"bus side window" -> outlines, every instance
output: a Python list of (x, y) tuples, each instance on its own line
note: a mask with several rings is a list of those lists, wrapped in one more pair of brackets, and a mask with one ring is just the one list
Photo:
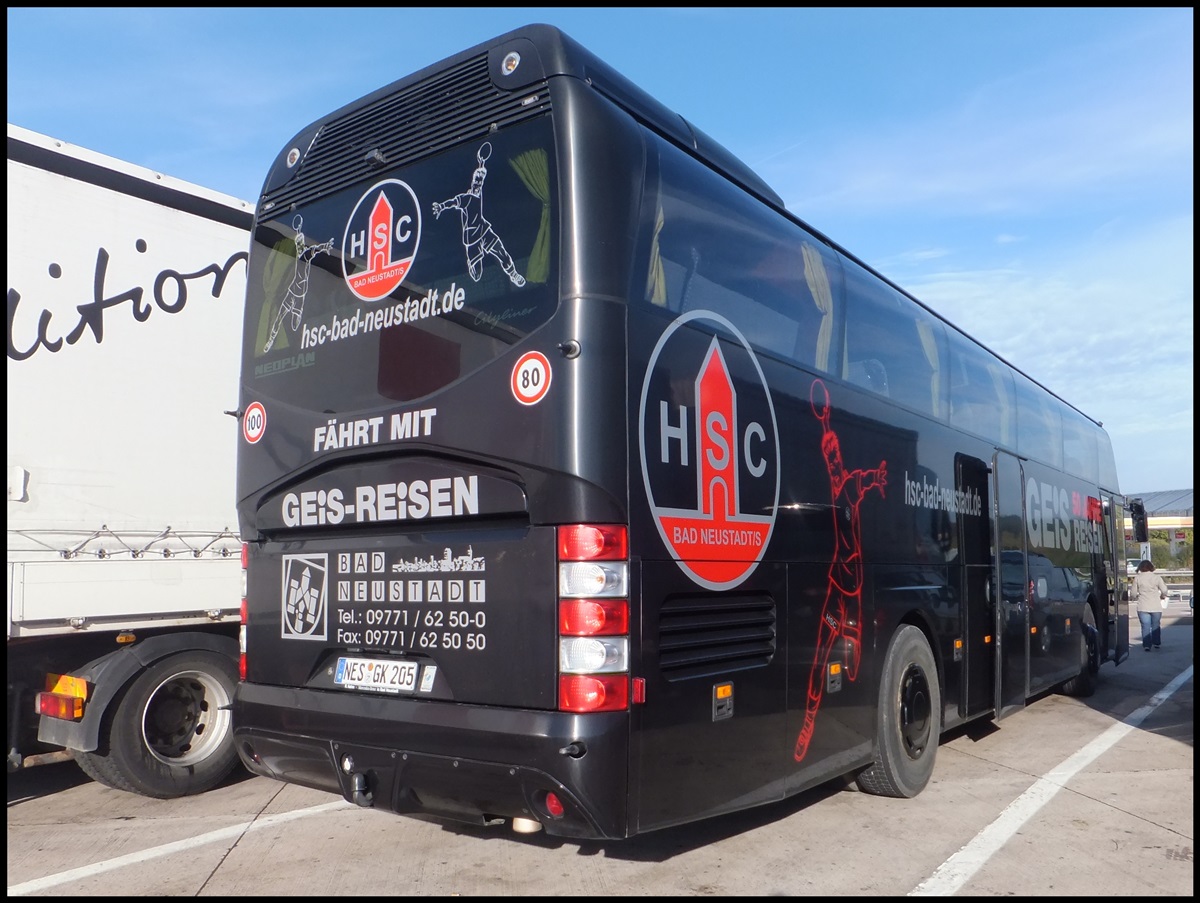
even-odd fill
[(940, 418), (945, 416), (947, 348), (944, 328), (941, 322), (918, 304), (882, 282), (853, 261), (847, 260), (845, 264), (846, 304), (845, 346), (842, 379), (883, 394), (884, 385), (888, 397), (927, 415)]
[(1063, 439), (1063, 468), (1093, 483), (1099, 482), (1099, 455), (1093, 425), (1082, 416), (1071, 410), (1063, 410), (1062, 415)]
[(986, 349), (954, 330), (948, 330), (951, 376), (949, 417), (951, 425), (975, 433), (1003, 446), (1012, 446), (1014, 405), (1011, 385), (997, 359)]
[(846, 379), (851, 383), (868, 389), (885, 397), (889, 395), (886, 370), (882, 362), (876, 359), (866, 359), (868, 360), (850, 362), (846, 369)]
[(642, 215), (642, 232), (648, 260), (644, 296), (647, 303), (679, 313), (701, 310), (719, 314), (735, 326), (753, 346), (783, 359), (825, 372), (833, 365), (837, 350), (834, 341), (839, 313), (840, 271), (837, 255), (797, 224), (776, 211), (768, 209), (678, 149), (647, 133), (648, 144), (658, 149), (658, 180), (651, 178)]
[(1051, 404), (1051, 396), (1042, 388), (1018, 373), (1016, 381), (1017, 417), (1017, 450), (1020, 455), (1040, 460), (1057, 468), (1062, 468), (1062, 423), (1058, 408)]

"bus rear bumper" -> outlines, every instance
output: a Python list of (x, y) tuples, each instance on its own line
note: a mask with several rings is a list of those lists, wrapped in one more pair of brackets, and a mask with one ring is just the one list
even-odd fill
[(356, 804), (414, 816), (479, 825), (509, 824), (527, 831), (539, 824), (548, 834), (583, 839), (622, 839), (629, 836), (626, 813), (629, 714), (625, 713), (586, 715), (500, 708), (241, 683), (233, 707), (235, 746), (244, 765), (254, 774), (337, 794)]

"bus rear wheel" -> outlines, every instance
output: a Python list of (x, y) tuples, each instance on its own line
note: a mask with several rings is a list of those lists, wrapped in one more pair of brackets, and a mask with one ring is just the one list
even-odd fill
[(883, 665), (877, 721), (876, 757), (874, 763), (856, 776), (857, 787), (863, 792), (897, 798), (913, 798), (922, 791), (931, 778), (941, 731), (942, 704), (935, 660), (928, 642), (920, 628), (903, 624), (892, 638)]
[(84, 772), (103, 785), (153, 798), (169, 799), (208, 791), (231, 773), (238, 761), (233, 741), (230, 707), (237, 682), (236, 663), (220, 653), (193, 651), (173, 655), (154, 663), (129, 684), (106, 716), (100, 748), (92, 752), (75, 751), (74, 757)]

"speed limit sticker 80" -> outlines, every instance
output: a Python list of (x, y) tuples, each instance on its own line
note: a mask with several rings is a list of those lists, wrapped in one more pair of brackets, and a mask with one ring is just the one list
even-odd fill
[(551, 384), (551, 370), (549, 361), (545, 355), (537, 351), (530, 351), (521, 356), (513, 368), (511, 379), (511, 390), (517, 401), (524, 405), (532, 405), (538, 403), (546, 396)]

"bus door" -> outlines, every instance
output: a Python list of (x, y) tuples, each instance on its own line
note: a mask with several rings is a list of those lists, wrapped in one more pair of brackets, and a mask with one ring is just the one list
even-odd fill
[(996, 558), (993, 568), (993, 585), (999, 587), (995, 612), (995, 715), (997, 720), (1024, 707), (1028, 694), (1030, 580), (1027, 559), (1022, 463), (1014, 456), (998, 451), (994, 456), (993, 479), (995, 498), (994, 527)]
[(1101, 626), (1105, 640), (1100, 658), (1101, 662), (1109, 658), (1118, 664), (1126, 660), (1129, 654), (1129, 624), (1127, 599), (1122, 595), (1125, 582), (1123, 547), (1124, 510), (1111, 495), (1102, 492), (1102, 543), (1105, 598), (1100, 615), (1107, 622)]
[(964, 641), (965, 679), (960, 702), (962, 715), (969, 717), (990, 710), (994, 700), (994, 669), (991, 640), (995, 634), (995, 605), (996, 593), (991, 587), (993, 556), (990, 536), (992, 510), (990, 486), (990, 469), (988, 463), (975, 457), (960, 454), (956, 456), (957, 484), (964, 498), (979, 500), (978, 510), (961, 511), (958, 518), (960, 559), (962, 563), (959, 591), (962, 600), (960, 630)]

